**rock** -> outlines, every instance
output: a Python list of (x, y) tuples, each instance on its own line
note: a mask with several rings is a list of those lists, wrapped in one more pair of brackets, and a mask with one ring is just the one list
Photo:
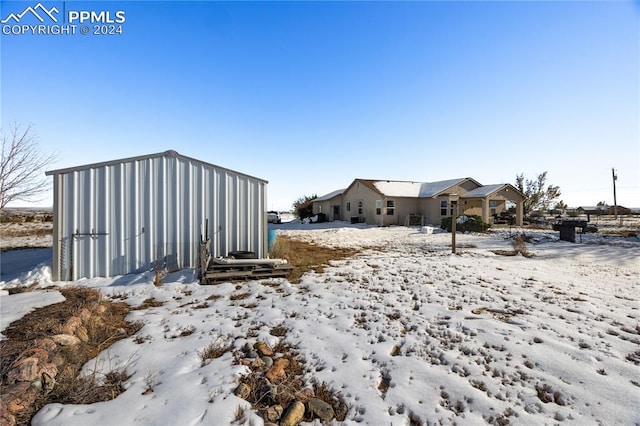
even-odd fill
[(295, 426), (299, 424), (302, 420), (304, 416), (305, 410), (304, 404), (296, 400), (287, 410), (287, 411), (282, 417), (280, 424), (280, 426)]
[(317, 416), (323, 423), (327, 423), (331, 421), (335, 416), (332, 406), (324, 401), (317, 398), (311, 398), (307, 403), (308, 408), (311, 414)]
[(7, 426), (16, 426), (17, 422), (13, 414), (9, 411), (7, 401), (0, 399), (0, 425)]
[(37, 359), (39, 363), (44, 363), (48, 362), (49, 356), (49, 352), (44, 349), (40, 348), (30, 348), (32, 349), (25, 350), (18, 358), (32, 357)]
[(275, 405), (268, 408), (267, 409), (265, 413), (265, 419), (269, 422), (277, 423), (277, 421), (281, 418), (283, 411), (283, 407), (280, 405)]
[(252, 359), (258, 358), (258, 353), (255, 351), (250, 351), (246, 353), (246, 357)]
[(264, 362), (261, 358), (257, 358), (251, 363), (251, 367), (255, 369), (261, 369), (263, 366), (264, 368)]
[(14, 416), (10, 413), (5, 402), (1, 400), (0, 401), (0, 424), (1, 424), (5, 426), (15, 426), (16, 422), (16, 420)]
[(72, 335), (66, 334), (58, 334), (53, 336), (53, 341), (58, 344), (64, 346), (74, 346), (80, 343), (80, 339), (77, 337)]
[(82, 308), (79, 313), (78, 315), (83, 322), (88, 322), (91, 317), (91, 312), (86, 308)]
[(259, 341), (254, 346), (254, 347), (258, 352), (260, 355), (265, 356), (273, 356), (274, 352), (273, 351), (265, 342)]
[(296, 393), (296, 399), (301, 400), (299, 401), (305, 402), (314, 397), (315, 397), (315, 395), (313, 389), (309, 388), (305, 388)]
[(266, 376), (269, 381), (274, 382), (278, 382), (284, 380), (286, 377), (286, 373), (284, 369), (275, 365), (274, 365), (267, 371)]
[(279, 368), (285, 369), (289, 367), (290, 363), (290, 362), (288, 359), (284, 358), (280, 358), (276, 360), (275, 361), (273, 365), (274, 367)]
[(267, 369), (273, 366), (273, 359), (269, 356), (263, 356), (261, 358), (264, 363), (265, 368), (267, 368)]
[(50, 354), (54, 353), (57, 349), (57, 346), (55, 342), (50, 338), (39, 338), (34, 341), (34, 344), (36, 348), (42, 349), (46, 351)]
[(11, 395), (17, 395), (12, 399), (7, 401), (7, 409), (12, 414), (16, 414), (30, 407), (36, 399), (37, 394), (35, 390), (31, 388), (31, 383), (24, 382), (11, 387), (8, 391)]
[(73, 317), (69, 317), (65, 323), (62, 328), (62, 332), (65, 334), (69, 334), (71, 335), (75, 334), (76, 329), (82, 324), (82, 319), (81, 321), (80, 317), (75, 316), (71, 316)]
[(40, 392), (42, 392), (43, 386), (42, 380), (41, 378), (37, 378), (31, 383), (31, 387), (37, 391)]
[(7, 376), (8, 383), (11, 384), (18, 382), (31, 382), (38, 378), (38, 366), (39, 362), (37, 358), (33, 357), (29, 357), (15, 362), (13, 365)]
[(74, 335), (75, 334), (82, 342), (88, 342), (89, 340), (88, 332), (86, 328), (82, 325), (81, 325), (76, 328)]
[(251, 389), (249, 385), (242, 383), (234, 390), (234, 395), (238, 396), (238, 397), (246, 400), (249, 396), (251, 392)]

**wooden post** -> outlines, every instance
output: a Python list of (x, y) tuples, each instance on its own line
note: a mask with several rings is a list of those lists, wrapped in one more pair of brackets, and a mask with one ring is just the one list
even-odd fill
[(452, 219), (451, 227), (452, 239), (452, 253), (456, 255), (456, 232), (457, 206), (457, 202), (455, 201), (451, 201)]

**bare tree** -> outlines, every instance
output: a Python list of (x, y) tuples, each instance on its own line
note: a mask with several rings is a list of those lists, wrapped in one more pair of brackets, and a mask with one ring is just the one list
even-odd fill
[(535, 180), (525, 179), (524, 174), (517, 175), (515, 187), (527, 197), (523, 205), (524, 214), (527, 215), (532, 212), (548, 210), (552, 202), (559, 198), (561, 194), (559, 186), (546, 185), (546, 180), (547, 172), (545, 171), (537, 176)]
[(46, 154), (40, 151), (37, 137), (34, 133), (31, 125), (24, 127), (15, 123), (11, 125), (9, 135), (3, 131), (0, 170), (0, 210), (4, 209), (10, 202), (19, 201), (32, 201), (49, 189), (49, 181), (44, 175), (44, 168), (55, 160), (55, 154)]

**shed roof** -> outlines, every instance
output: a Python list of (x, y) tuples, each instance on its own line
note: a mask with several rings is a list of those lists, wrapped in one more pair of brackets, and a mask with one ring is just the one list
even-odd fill
[(210, 167), (214, 168), (248, 178), (260, 181), (267, 184), (269, 181), (259, 178), (240, 172), (212, 164), (180, 154), (174, 150), (167, 150), (167, 151), (151, 154), (126, 158), (107, 161), (60, 169), (47, 171), (44, 173), (48, 176), (68, 173), (115, 165), (125, 163), (151, 159), (162, 157), (170, 157), (177, 158), (195, 163), (206, 167)]

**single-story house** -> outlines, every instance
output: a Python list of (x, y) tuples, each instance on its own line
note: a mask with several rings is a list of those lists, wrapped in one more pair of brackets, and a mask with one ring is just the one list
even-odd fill
[(313, 203), (313, 214), (325, 213), (328, 221), (339, 220), (382, 225), (406, 225), (420, 223), (440, 224), (442, 218), (458, 214), (479, 215), (486, 223), (492, 223), (495, 216), (505, 211), (513, 204), (516, 209), (516, 225), (523, 225), (523, 203), (526, 197), (511, 184), (482, 185), (470, 177), (434, 182), (418, 182), (360, 179), (355, 179), (346, 189), (335, 191), (315, 199)]
[(607, 205), (600, 205), (598, 206), (581, 206), (575, 209), (575, 212), (579, 214), (600, 215), (608, 214), (606, 212), (606, 210), (610, 207)]
[(266, 187), (267, 181), (188, 157), (172, 151), (50, 171), (45, 174), (53, 177), (54, 201), (52, 279), (57, 280), (75, 280), (80, 278), (109, 277), (148, 270), (159, 267), (173, 269), (198, 266), (200, 238), (210, 238), (209, 250), (213, 256), (225, 256), (231, 251), (253, 251), (259, 257), (265, 257), (267, 249)]
[(619, 206), (599, 205), (601, 206), (582, 206), (577, 208), (577, 213), (581, 214), (598, 215), (612, 215), (617, 214), (621, 215), (625, 215), (632, 214), (632, 209), (623, 206), (617, 205)]

